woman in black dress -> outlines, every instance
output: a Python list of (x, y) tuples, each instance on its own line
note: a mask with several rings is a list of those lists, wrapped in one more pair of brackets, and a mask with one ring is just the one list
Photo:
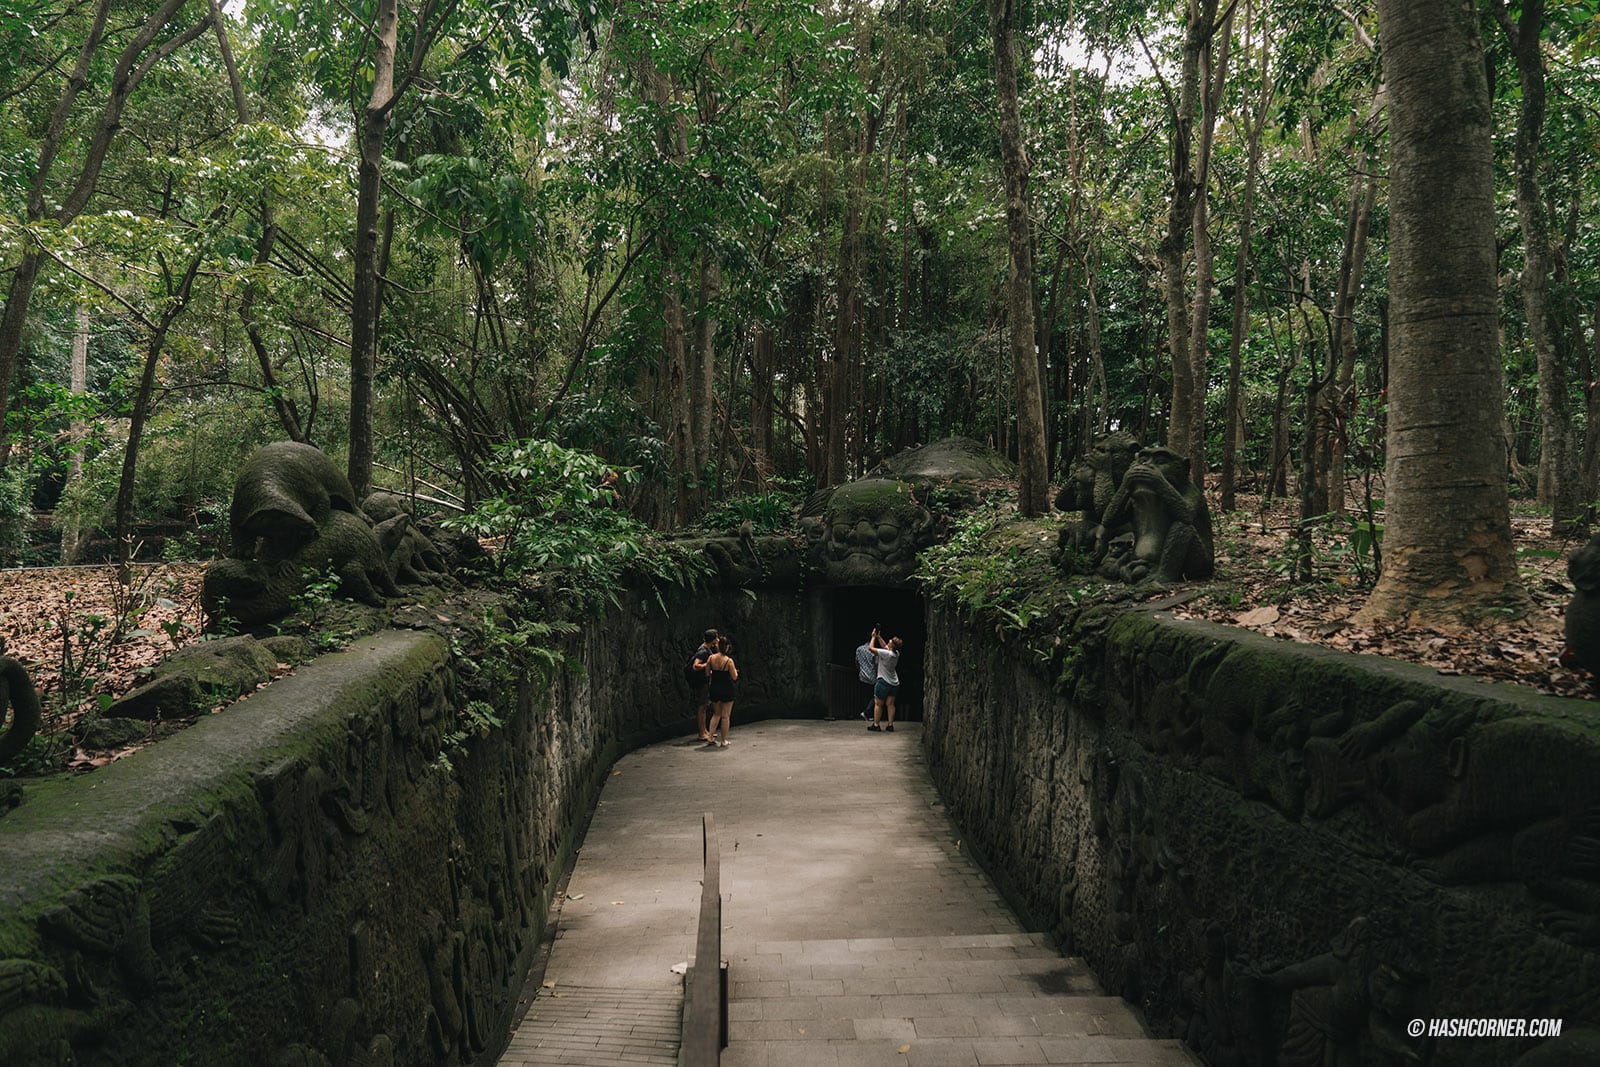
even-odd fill
[(719, 636), (716, 641), (716, 649), (707, 661), (710, 672), (709, 694), (712, 712), (709, 724), (711, 739), (707, 742), (726, 748), (733, 701), (736, 694), (737, 668), (729, 653), (732, 644), (727, 636)]

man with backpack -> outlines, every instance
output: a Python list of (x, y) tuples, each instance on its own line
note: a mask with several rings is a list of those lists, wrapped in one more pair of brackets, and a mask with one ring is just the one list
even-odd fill
[(709, 689), (710, 679), (709, 659), (715, 648), (719, 632), (713, 628), (709, 628), (704, 632), (702, 642), (685, 666), (685, 678), (690, 690), (689, 702), (696, 715), (699, 739), (703, 741), (711, 740), (707, 729), (707, 716), (710, 699)]

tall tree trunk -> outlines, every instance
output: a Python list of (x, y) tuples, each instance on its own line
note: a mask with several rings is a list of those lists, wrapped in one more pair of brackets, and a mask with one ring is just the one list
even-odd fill
[[(1208, 468), (1206, 445), (1206, 404), (1209, 381), (1208, 350), (1211, 294), (1214, 283), (1214, 255), (1209, 228), (1209, 163), (1230, 55), (1234, 7), (1231, 3), (1221, 23), (1208, 37), (1201, 55), (1202, 111), (1199, 143), (1194, 157), (1195, 175), (1192, 221), (1195, 279), (1189, 319), (1188, 376), (1193, 389), (1187, 423), (1189, 440), (1177, 450), (1191, 458), (1191, 479), (1198, 487), (1204, 484)], [(1219, 36), (1221, 47), (1212, 47)]]
[(1547, 470), (1553, 535), (1577, 536), (1588, 528), (1588, 502), (1579, 473), (1578, 454), (1573, 435), (1567, 369), (1557, 350), (1548, 293), (1553, 255), (1538, 170), (1546, 101), (1546, 81), (1541, 39), (1545, 0), (1523, 0), (1514, 24), (1503, 0), (1493, 0), (1492, 7), (1515, 52), (1521, 91), (1514, 153), (1518, 215), (1524, 249), (1524, 264), (1520, 280), (1529, 335), (1536, 354), (1542, 464)]
[(171, 325), (187, 307), (195, 278), (204, 260), (203, 253), (192, 258), (175, 290), (170, 292), (160, 317), (152, 326), (141, 376), (130, 415), (129, 430), (115, 503), (115, 539), (117, 547), (119, 581), (126, 586), (130, 578), (129, 566), (133, 555), (132, 529), (138, 456), (154, 390), (155, 372)]
[(1081, 454), (1087, 452), (1096, 436), (1106, 430), (1108, 423), (1109, 391), (1103, 353), (1098, 287), (1101, 267), (1101, 247), (1096, 234), (1092, 250), (1086, 258), (1084, 282), (1085, 308), (1084, 323), (1087, 354), (1082, 395), (1084, 407), (1083, 431), (1078, 444)]
[(696, 470), (705, 471), (715, 460), (712, 440), (712, 414), (717, 394), (715, 376), (715, 340), (718, 326), (714, 309), (721, 283), (720, 267), (716, 260), (714, 251), (707, 247), (700, 249), (698, 297), (698, 306), (694, 322), (693, 360), (690, 370), (692, 385), (690, 396)]
[[(1243, 440), (1242, 356), (1244, 339), (1248, 332), (1248, 279), (1251, 268), (1251, 245), (1254, 211), (1260, 169), (1262, 137), (1274, 87), (1270, 76), (1270, 40), (1264, 32), (1260, 41), (1260, 95), (1254, 112), (1245, 116), (1244, 125), (1247, 147), (1247, 165), (1238, 226), (1239, 242), (1235, 262), (1228, 369), (1219, 507), (1226, 513), (1235, 510), (1239, 443)], [(1246, 49), (1254, 26), (1254, 5), (1247, 9)]]
[[(853, 386), (863, 350), (862, 335), (865, 327), (862, 296), (866, 194), (878, 129), (884, 114), (881, 109), (862, 117), (862, 129), (857, 139), (852, 180), (848, 188), (840, 242), (833, 355), (824, 384), (824, 415), (826, 442), (826, 485), (840, 484), (849, 476), (848, 443), (850, 436), (850, 413), (856, 406)], [(869, 31), (858, 35), (858, 49), (871, 44)]]
[(684, 315), (680, 276), (673, 264), (677, 253), (669, 239), (662, 238), (663, 281), (662, 286), (663, 318), (663, 346), (666, 366), (661, 383), (667, 394), (668, 438), (674, 469), (681, 475), (674, 492), (676, 518), (680, 524), (692, 517), (693, 499), (696, 493), (684, 479), (697, 483), (698, 476), (690, 397), (690, 378), (687, 350), (687, 326)]
[(1170, 448), (1191, 458), (1191, 468), (1197, 470), (1204, 464), (1190, 453), (1194, 439), (1198, 407), (1203, 411), (1204, 382), (1196, 381), (1192, 355), (1190, 309), (1185, 282), (1185, 261), (1188, 243), (1196, 224), (1195, 206), (1199, 190), (1193, 147), (1194, 116), (1202, 95), (1202, 56), (1209, 49), (1217, 0), (1189, 0), (1176, 97), (1168, 94), (1172, 188), (1166, 231), (1158, 250), (1167, 311), (1168, 349), (1172, 378), (1167, 439)]
[(1331, 347), (1338, 359), (1332, 395), (1324, 399), (1324, 410), (1327, 414), (1326, 511), (1342, 516), (1345, 512), (1345, 459), (1348, 445), (1349, 419), (1355, 408), (1354, 376), (1357, 353), (1353, 317), (1356, 300), (1360, 290), (1371, 217), (1377, 198), (1377, 175), (1370, 171), (1368, 154), (1362, 153), (1359, 159), (1358, 181), (1352, 191), (1352, 219), (1333, 321), (1335, 340)]
[(1525, 612), (1530, 605), (1518, 579), (1507, 496), (1503, 385), (1496, 339), (1497, 297), (1492, 120), (1476, 6), (1469, 0), (1379, 0), (1383, 73), (1390, 97), (1390, 325), (1388, 447), (1383, 573), (1357, 619), (1364, 622), (1389, 619), (1416, 625), (1476, 623), (1499, 611)]
[[(690, 393), (695, 377), (691, 370), (691, 339), (684, 305), (681, 249), (674, 234), (675, 220), (666, 216), (666, 207), (655, 211), (655, 243), (660, 266), (660, 297), (662, 309), (662, 365), (656, 377), (658, 419), (663, 417), (671, 466), (675, 475), (668, 502), (672, 517), (681, 525), (693, 515), (698, 484), (698, 466), (693, 409)], [(636, 77), (641, 100), (655, 111), (657, 154), (668, 169), (680, 167), (687, 154), (686, 118), (673, 114), (674, 90), (668, 75), (657, 69), (648, 55), (637, 58)]]
[(1594, 379), (1600, 374), (1600, 299), (1596, 299), (1592, 314), (1592, 350), (1586, 360), (1590, 369), (1585, 378), (1586, 406), (1586, 432), (1584, 441), (1581, 466), (1585, 495), (1593, 492), (1600, 480), (1600, 383)]
[(1014, 40), (1015, 9), (1012, 0), (988, 0), (989, 25), (995, 53), (1002, 165), (1005, 183), (1007, 228), (1010, 265), (1007, 287), (1011, 360), (1015, 391), (1019, 469), (1019, 511), (1031, 518), (1049, 512), (1048, 467), (1041, 382), (1035, 344), (1032, 258), (1028, 203), (1029, 164), (1021, 122)]
[[(253, 279), (246, 284), (238, 305), (237, 312), (260, 368), (263, 382), (284, 432), (295, 442), (306, 442), (308, 438), (296, 402), (280, 383), (262, 332), (253, 311), (258, 291), (257, 283)], [(247, 100), (234, 56), (220, 0), (209, 0), (213, 28), (228, 79), (238, 122), (243, 126), (251, 121)], [(255, 266), (263, 269), (269, 264), (277, 235), (274, 207), (264, 196), (259, 205), (262, 232), (257, 244)]]
[[(1238, 226), (1239, 242), (1235, 262), (1222, 461), (1219, 504), (1222, 511), (1231, 512), (1236, 506), (1236, 490), (1239, 444), (1243, 437), (1242, 360), (1244, 338), (1248, 332), (1248, 280), (1251, 269), (1251, 245), (1254, 211), (1260, 169), (1262, 134), (1273, 95), (1273, 84), (1269, 76), (1271, 44), (1264, 33), (1260, 45), (1260, 95), (1254, 113), (1245, 115), (1245, 133), (1247, 144), (1247, 165)], [(1253, 17), (1253, 7), (1247, 15), (1247, 42)]]
[(752, 339), (751, 354), (751, 444), (759, 477), (763, 480), (774, 471), (774, 438), (773, 431), (775, 358), (773, 333), (764, 325), (757, 325)]
[[(70, 370), (70, 392), (77, 399), (87, 392), (87, 357), (90, 321), (87, 307), (81, 304), (76, 309), (76, 320)], [(66, 485), (75, 485), (82, 477), (84, 441), (87, 423), (82, 419), (74, 417), (71, 427), (71, 455)], [(82, 530), (77, 515), (63, 529), (59, 559), (64, 566), (77, 563), (80, 554)]]
[(380, 203), (384, 141), (395, 102), (394, 85), (396, 47), (398, 35), (398, 0), (378, 0), (374, 45), (374, 79), (369, 98), (358, 117), (358, 168), (351, 345), (351, 393), (349, 427), (348, 476), (358, 500), (370, 491), (374, 455), (373, 424), (375, 407), (373, 390), (378, 346)]

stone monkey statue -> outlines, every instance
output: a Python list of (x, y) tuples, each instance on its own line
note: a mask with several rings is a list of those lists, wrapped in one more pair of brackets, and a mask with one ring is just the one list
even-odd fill
[(1116, 493), (1103, 514), (1095, 554), (1101, 556), (1111, 533), (1123, 524), (1131, 524), (1135, 540), (1130, 555), (1121, 562), (1117, 576), (1133, 584), (1151, 581), (1166, 583), (1211, 577), (1214, 570), (1214, 547), (1208, 510), (1202, 491), (1189, 480), (1189, 460), (1165, 447), (1149, 447), (1140, 451), (1126, 470)]
[(1131, 434), (1119, 431), (1097, 437), (1088, 455), (1072, 468), (1067, 481), (1054, 502), (1058, 510), (1083, 512), (1083, 520), (1063, 528), (1058, 543), (1064, 561), (1093, 554), (1092, 564), (1098, 565), (1105, 552), (1105, 546), (1116, 536), (1129, 530), (1126, 523), (1119, 529), (1106, 529), (1103, 520), (1124, 476), (1140, 449), (1140, 444)]
[[(7, 763), (27, 746), (41, 725), (42, 719), (39, 699), (27, 672), (20, 662), (12, 658), (0, 655), (0, 722), (4, 719), (6, 708), (12, 708), (12, 723), (0, 737), (0, 765)], [(0, 640), (0, 653), (4, 652), (4, 642)]]

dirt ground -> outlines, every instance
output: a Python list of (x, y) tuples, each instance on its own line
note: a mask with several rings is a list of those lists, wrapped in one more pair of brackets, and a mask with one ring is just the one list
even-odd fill
[(1293, 582), (1290, 545), (1298, 513), (1297, 502), (1282, 499), (1269, 503), (1240, 495), (1241, 509), (1224, 517), (1213, 509), (1219, 584), (1173, 612), (1178, 617), (1200, 618), (1250, 629), (1281, 639), (1319, 644), (1352, 652), (1376, 654), (1429, 666), (1446, 675), (1463, 675), (1514, 683), (1548, 694), (1594, 700), (1600, 696), (1587, 672), (1561, 666), (1563, 612), (1572, 592), (1566, 576), (1567, 558), (1579, 543), (1549, 536), (1549, 519), (1531, 508), (1514, 504), (1513, 519), (1521, 578), (1537, 610), (1526, 618), (1498, 622), (1493, 628), (1460, 632), (1390, 626), (1360, 628), (1347, 621), (1363, 605), (1372, 583), (1370, 554), (1354, 552), (1347, 527), (1317, 531), (1312, 582)]

